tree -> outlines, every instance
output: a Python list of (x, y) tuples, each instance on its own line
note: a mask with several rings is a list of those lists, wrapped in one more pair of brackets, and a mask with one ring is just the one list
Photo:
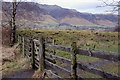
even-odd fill
[(120, 0), (118, 3), (118, 25), (116, 29), (114, 30), (120, 32)]
[[(18, 7), (18, 5), (19, 5), (20, 1), (18, 2), (15, 0), (12, 1), (11, 5), (6, 5), (4, 4), (5, 6), (4, 7), (2, 7), (2, 9), (4, 13), (8, 20), (8, 23), (10, 27), (12, 32), (10, 35), (11, 36), (10, 42), (11, 42), (11, 46), (13, 46), (15, 44), (16, 41), (16, 14), (17, 14), (17, 7)], [(6, 6), (7, 8), (5, 8)], [(8, 6), (8, 7), (7, 6)], [(7, 10), (6, 10), (7, 9)]]
[[(109, 0), (99, 0), (101, 1), (105, 4), (103, 5), (98, 7), (104, 7), (109, 6), (113, 7), (113, 9), (109, 11), (114, 12), (118, 12), (118, 23), (115, 29), (115, 31), (120, 32), (120, 1), (111, 0), (113, 1)], [(107, 2), (112, 1), (109, 3)]]
[(13, 9), (12, 12), (12, 39), (13, 37), (12, 44), (11, 43), (12, 47), (16, 41), (16, 36), (15, 38), (16, 34), (16, 16), (17, 4), (16, 0), (14, 0), (14, 2), (12, 4)]

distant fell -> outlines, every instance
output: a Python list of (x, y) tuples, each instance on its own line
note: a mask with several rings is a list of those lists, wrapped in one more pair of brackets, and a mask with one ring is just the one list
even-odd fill
[[(31, 2), (21, 2), (19, 6), (18, 7), (17, 14), (18, 12), (17, 17), (17, 19), (20, 20), (25, 20), (38, 23), (39, 24), (60, 24), (64, 23), (72, 25), (93, 25), (106, 26), (115, 27), (117, 23), (117, 15), (109, 14), (99, 14), (83, 13), (79, 12), (76, 10), (63, 8), (59, 6), (55, 5), (40, 4)], [(9, 10), (9, 8), (5, 6), (8, 5), (10, 6), (12, 4), (9, 2), (3, 2), (3, 6), (1, 6), (7, 9), (5, 10)], [(3, 11), (3, 20), (7, 18), (5, 16)]]

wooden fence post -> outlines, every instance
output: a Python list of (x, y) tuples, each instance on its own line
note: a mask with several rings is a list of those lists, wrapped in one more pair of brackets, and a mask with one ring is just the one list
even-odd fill
[(22, 53), (24, 57), (25, 55), (25, 44), (24, 41), (25, 43), (24, 37), (23, 35), (22, 38)]
[[(55, 40), (53, 39), (52, 44), (54, 47), (55, 43)], [(53, 55), (57, 54), (56, 53), (54, 49), (53, 51)], [(55, 59), (53, 59), (55, 63), (56, 63)]]
[(17, 41), (20, 46), (21, 43), (21, 37), (22, 36), (18, 35), (18, 41)]
[[(55, 45), (55, 40), (53, 39), (52, 41), (52, 45)], [(53, 55), (55, 55), (55, 50), (53, 50)]]
[(77, 46), (76, 42), (73, 42), (71, 46), (72, 47), (71, 60), (71, 77), (75, 80), (77, 80), (77, 71), (76, 70), (77, 66), (76, 57), (77, 52), (78, 48), (77, 50)]
[(40, 48), (39, 46), (40, 50), (39, 59), (40, 60), (39, 63), (39, 67), (40, 71), (43, 71), (45, 68), (45, 44), (44, 39), (45, 38), (41, 37), (40, 42)]
[(22, 48), (22, 36), (20, 34), (20, 44)]
[(18, 35), (17, 38), (17, 43), (20, 44), (20, 35)]
[(31, 41), (31, 47), (32, 57), (31, 55), (32, 59), (32, 68), (35, 69), (35, 51), (33, 50), (35, 50), (34, 46), (35, 48), (34, 42), (34, 38), (32, 38)]
[(21, 35), (19, 33), (18, 38), (18, 42), (20, 46), (21, 43)]

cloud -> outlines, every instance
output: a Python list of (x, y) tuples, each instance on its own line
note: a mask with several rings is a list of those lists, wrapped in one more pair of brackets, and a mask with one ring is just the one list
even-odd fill
[[(78, 11), (82, 12), (97, 13), (111, 13), (109, 12), (104, 12), (107, 10), (111, 9), (111, 7), (105, 7), (97, 8), (95, 7), (103, 5), (103, 2), (98, 0), (43, 0), (39, 1), (39, 2), (39, 3), (44, 4), (54, 5), (58, 5), (64, 8), (75, 9)], [(108, 0), (110, 4), (111, 1), (112, 0)], [(37, 2), (38, 2), (38, 0), (36, 0)]]
[(112, 9), (114, 7), (96, 7), (101, 5), (101, 3), (99, 2), (89, 2), (91, 3), (87, 3), (79, 5), (74, 5), (73, 8), (78, 10), (79, 12), (83, 12), (96, 13), (112, 13), (110, 12), (105, 12)]
[[(79, 0), (42, 0), (40, 1), (39, 2), (39, 3), (46, 4), (55, 5), (55, 4), (60, 6), (63, 7), (71, 7), (77, 5), (85, 4), (85, 3), (98, 2), (98, 0), (81, 0), (83, 1)], [(36, 1), (37, 1), (38, 0), (36, 0)]]

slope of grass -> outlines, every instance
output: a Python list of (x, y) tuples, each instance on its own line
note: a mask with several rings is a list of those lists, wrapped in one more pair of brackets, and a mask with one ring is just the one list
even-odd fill
[(77, 43), (77, 45), (84, 47), (92, 48), (96, 48), (97, 49), (109, 51), (116, 52), (118, 53), (118, 45), (119, 43), (120, 44), (119, 42), (118, 44), (118, 34), (117, 32), (99, 32), (83, 31), (46, 31), (38, 30), (36, 31), (32, 30), (34, 31), (28, 30), (24, 30), (26, 31), (19, 31), (20, 34), (23, 34), (30, 37), (34, 36), (38, 37), (43, 36), (47, 38), (52, 38), (56, 40), (55, 44), (57, 45), (70, 46), (72, 42), (72, 41), (76, 41)]
[[(118, 47), (120, 43), (119, 44), (118, 37), (118, 33), (116, 32), (99, 32), (83, 31), (50, 31), (36, 30), (38, 31), (32, 30), (27, 30), (23, 31), (19, 31), (17, 32), (26, 36), (31, 37), (36, 36), (34, 37), (39, 37), (44, 36), (42, 37), (48, 38), (55, 39), (55, 45), (60, 45), (70, 47), (72, 42), (75, 41), (76, 41), (78, 46), (81, 46), (81, 48), (86, 49), (90, 50), (88, 49), (95, 50), (90, 48), (100, 49), (98, 50), (104, 50), (108, 52), (110, 51), (118, 53)], [(87, 56), (77, 55), (77, 61), (81, 63), (81, 62), (84, 63), (93, 63), (104, 61), (104, 60), (97, 58), (89, 57)], [(56, 55), (69, 59), (70, 59), (71, 55), (72, 54), (67, 52), (56, 50)], [(115, 73), (119, 69), (115, 67), (109, 68), (110, 66), (103, 66), (105, 67), (100, 67), (100, 69), (102, 69), (106, 71), (110, 71), (111, 73)], [(81, 75), (86, 77), (87, 78), (101, 78), (98, 76), (94, 75), (90, 73), (83, 72), (83, 74), (80, 73)], [(62, 67), (66, 66), (66, 64), (59, 62), (57, 62), (57, 64), (62, 66)], [(110, 65), (113, 66), (115, 65), (113, 64)], [(112, 69), (113, 68), (115, 69)]]
[(115, 63), (113, 64), (106, 65), (104, 66), (98, 68), (100, 69), (114, 74), (120, 75), (119, 73), (120, 67), (119, 68), (119, 63)]

